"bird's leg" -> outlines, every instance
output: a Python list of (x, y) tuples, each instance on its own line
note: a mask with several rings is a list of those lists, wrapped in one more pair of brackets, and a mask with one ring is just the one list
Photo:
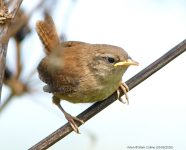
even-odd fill
[(117, 92), (117, 97), (119, 100), (121, 102), (125, 104), (127, 102), (124, 102), (120, 96), (120, 92), (118, 87)]
[[(121, 88), (125, 95), (127, 102), (127, 104), (129, 104), (128, 96), (127, 93), (129, 90), (128, 86), (124, 83), (121, 83), (119, 87)], [(126, 102), (123, 102), (122, 98), (120, 97), (120, 93), (118, 88), (117, 90), (117, 94), (119, 101), (120, 101), (125, 104)]]
[(66, 112), (65, 111), (60, 104), (60, 99), (55, 96), (53, 96), (53, 103), (57, 105), (60, 110), (64, 113), (65, 117), (68, 121), (73, 129), (76, 133), (80, 134), (78, 128), (77, 124), (73, 121), (76, 120), (82, 123), (83, 124), (84, 124), (83, 120), (76, 118), (78, 117), (73, 117), (69, 114)]

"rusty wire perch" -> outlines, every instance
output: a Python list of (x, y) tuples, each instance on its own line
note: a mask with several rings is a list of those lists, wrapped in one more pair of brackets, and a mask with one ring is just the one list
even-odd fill
[[(186, 51), (186, 39), (179, 44), (173, 48), (157, 60), (140, 72), (127, 81), (126, 83), (128, 86), (131, 91), (135, 86), (136, 86), (142, 82), (153, 74), (159, 70), (175, 58), (181, 54), (185, 51)], [(30, 150), (39, 150), (37, 149), (43, 150), (48, 148), (73, 131), (69, 123), (68, 123), (63, 126), (41, 141), (29, 149)], [(117, 100), (117, 94), (116, 92), (103, 101), (97, 102), (80, 114), (77, 117), (81, 119), (85, 122), (91, 118), (112, 103)], [(76, 123), (79, 127), (81, 124), (80, 122), (76, 122)], [(123, 91), (120, 89), (121, 94), (123, 95)]]

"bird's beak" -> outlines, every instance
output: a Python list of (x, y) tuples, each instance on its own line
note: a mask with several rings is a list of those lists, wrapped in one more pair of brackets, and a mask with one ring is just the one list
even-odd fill
[(114, 67), (121, 66), (126, 66), (135, 65), (139, 66), (139, 63), (134, 61), (130, 59), (126, 60), (128, 61), (119, 62), (114, 65)]

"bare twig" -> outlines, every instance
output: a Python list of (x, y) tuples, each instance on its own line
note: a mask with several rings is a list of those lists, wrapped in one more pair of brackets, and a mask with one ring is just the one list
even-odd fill
[(18, 79), (20, 75), (22, 68), (22, 66), (20, 60), (20, 43), (21, 45), (20, 41), (16, 40), (16, 44), (17, 48), (16, 53), (17, 51), (17, 74), (16, 78)]
[[(0, 101), (1, 99), (1, 91), (3, 83), (5, 67), (6, 59), (7, 46), (8, 44), (9, 39), (10, 38), (6, 39), (2, 42), (0, 42)], [(1, 12), (5, 12), (9, 14), (10, 17), (11, 15), (12, 21), (21, 4), (22, 0), (9, 0), (9, 1), (5, 8), (3, 7), (1, 7)], [(7, 22), (0, 24), (0, 41), (2, 41), (5, 37), (10, 27), (11, 23), (11, 21), (7, 21)], [(6, 17), (4, 17), (5, 19), (6, 22)]]
[[(173, 48), (165, 54), (160, 58), (147, 67), (136, 75), (127, 81), (126, 83), (128, 86), (130, 90), (142, 82), (153, 74), (159, 70), (175, 58), (185, 51), (186, 51), (186, 40), (185, 40)], [(69, 123), (68, 123), (63, 126), (41, 141), (29, 149), (30, 150), (36, 150), (41, 149), (43, 150), (48, 148), (73, 131)], [(113, 94), (105, 100), (94, 104), (83, 112), (77, 116), (79, 118), (85, 122), (91, 118), (112, 103), (117, 100), (117, 94), (116, 92)], [(79, 126), (81, 125), (79, 121), (75, 123)], [(123, 96), (123, 92), (121, 89), (120, 92)]]
[(0, 112), (5, 108), (10, 101), (14, 95), (13, 92), (12, 92), (2, 105), (0, 108)]
[(28, 17), (25, 17), (19, 21), (19, 22), (15, 27), (10, 29), (10, 30), (6, 35), (4, 38), (5, 39), (0, 39), (0, 42), (4, 42), (5, 40), (10, 38), (10, 37), (15, 35), (28, 21), (36, 10), (42, 6), (45, 1), (46, 0), (41, 0), (39, 4), (34, 7), (31, 12), (26, 16)]

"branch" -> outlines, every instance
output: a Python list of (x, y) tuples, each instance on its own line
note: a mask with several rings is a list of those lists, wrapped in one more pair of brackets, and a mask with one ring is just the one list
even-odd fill
[[(142, 82), (153, 74), (159, 70), (186, 50), (186, 40), (185, 40), (173, 48), (157, 60), (140, 72), (127, 81), (126, 83), (131, 91), (135, 86), (136, 86)], [(30, 150), (46, 149), (48, 148), (73, 131), (69, 123), (68, 123), (63, 126), (41, 141), (29, 149)], [(103, 101), (97, 102), (80, 114), (77, 117), (85, 122), (91, 118), (105, 108), (115, 101), (117, 100), (117, 94), (116, 92)], [(81, 125), (79, 121), (75, 123), (79, 126)], [(123, 96), (123, 93), (121, 89), (120, 92)]]
[[(5, 6), (1, 8), (4, 8), (0, 10), (1, 11), (1, 15), (5, 15), (4, 16), (0, 18), (3, 19), (3, 20), (0, 25), (0, 41), (3, 40), (7, 33), (10, 27), (12, 21), (10, 21), (8, 21), (9, 18), (7, 17), (7, 22), (6, 20), (6, 16), (12, 17), (10, 18), (13, 20), (15, 16), (15, 15), (19, 8), (22, 2), (22, 0), (9, 0), (8, 4)], [(5, 42), (0, 42), (0, 103), (1, 101), (1, 92), (4, 78), (4, 74), (6, 61), (6, 55), (7, 49), (9, 38), (4, 41)], [(5, 11), (8, 10), (8, 12)], [(3, 22), (4, 21), (6, 22)]]
[(19, 23), (14, 27), (9, 29), (11, 30), (6, 34), (7, 35), (3, 38), (5, 39), (0, 39), (0, 42), (4, 42), (5, 40), (10, 38), (10, 37), (15, 35), (28, 21), (36, 10), (38, 9), (44, 4), (45, 0), (41, 0), (36, 6), (36, 7), (33, 8), (29, 14), (25, 17), (23, 17), (20, 21), (19, 19)]
[(2, 112), (2, 111), (7, 105), (11, 100), (14, 95), (13, 92), (12, 92), (2, 105), (0, 108), (0, 112)]

